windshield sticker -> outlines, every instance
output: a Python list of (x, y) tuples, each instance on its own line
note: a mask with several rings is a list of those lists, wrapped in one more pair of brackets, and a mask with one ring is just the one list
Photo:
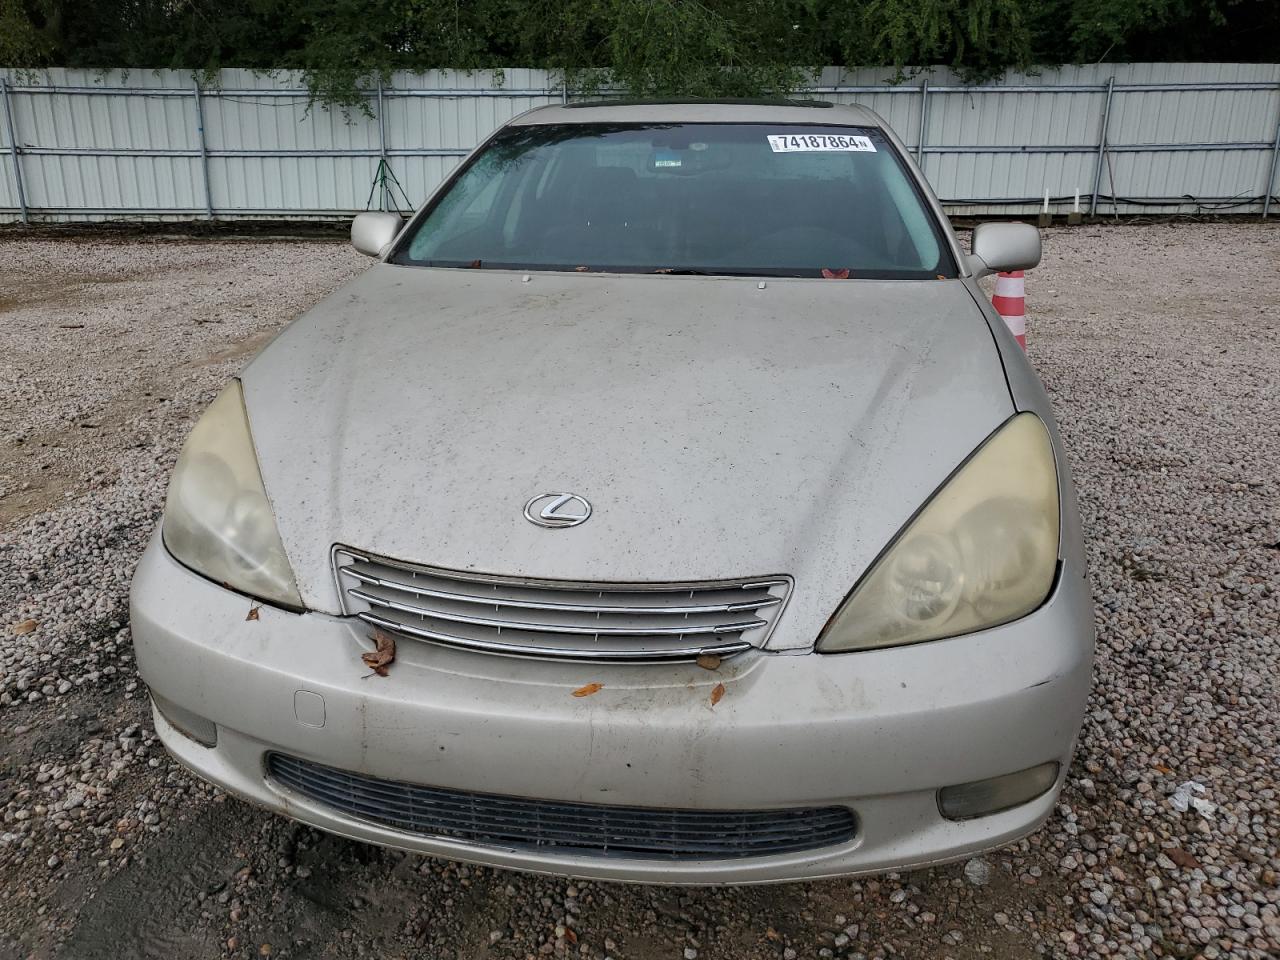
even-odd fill
[(866, 136), (843, 135), (784, 134), (782, 135), (768, 135), (767, 139), (773, 152), (876, 152), (876, 148)]

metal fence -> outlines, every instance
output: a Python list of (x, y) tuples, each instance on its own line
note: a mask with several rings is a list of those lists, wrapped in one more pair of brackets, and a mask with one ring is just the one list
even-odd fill
[[(366, 208), (414, 207), (483, 136), (518, 112), (572, 96), (545, 71), (508, 70), (502, 75), (445, 71), (399, 76), (368, 91), (368, 111), (342, 112), (311, 103), (297, 74), (223, 70), (216, 84), (203, 85), (184, 71), (0, 71), (0, 220), (45, 221), (172, 219), (340, 218)], [(1280, 156), (1280, 64), (1097, 64), (1009, 75), (996, 83), (970, 86), (940, 68), (895, 83), (891, 70), (822, 71), (809, 93), (828, 100), (861, 103), (880, 113), (902, 135), (951, 213), (1034, 213), (1046, 202), (1057, 213), (1079, 202), (1087, 214), (1230, 212), (1270, 215), (1277, 206), (1277, 161)]]

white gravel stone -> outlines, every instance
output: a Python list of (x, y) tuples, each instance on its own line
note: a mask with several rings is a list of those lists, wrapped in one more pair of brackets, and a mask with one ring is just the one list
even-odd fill
[(991, 865), (981, 858), (974, 858), (966, 862), (964, 866), (964, 875), (969, 882), (976, 886), (983, 886), (989, 883), (991, 879)]

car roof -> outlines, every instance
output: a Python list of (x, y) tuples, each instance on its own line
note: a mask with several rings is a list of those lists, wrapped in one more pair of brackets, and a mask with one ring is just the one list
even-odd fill
[(736, 99), (690, 100), (610, 100), (577, 102), (536, 108), (509, 121), (511, 125), (532, 125), (615, 122), (620, 123), (793, 123), (879, 127), (884, 125), (877, 115), (862, 107), (852, 104), (837, 104), (816, 100), (742, 100)]

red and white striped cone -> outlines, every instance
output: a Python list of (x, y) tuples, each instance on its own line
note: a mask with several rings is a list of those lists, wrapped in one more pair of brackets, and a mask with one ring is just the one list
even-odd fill
[(1025, 303), (1024, 272), (1020, 270), (1011, 272), (1002, 272), (998, 274), (992, 305), (1001, 316), (1024, 350), (1026, 350), (1025, 323)]

